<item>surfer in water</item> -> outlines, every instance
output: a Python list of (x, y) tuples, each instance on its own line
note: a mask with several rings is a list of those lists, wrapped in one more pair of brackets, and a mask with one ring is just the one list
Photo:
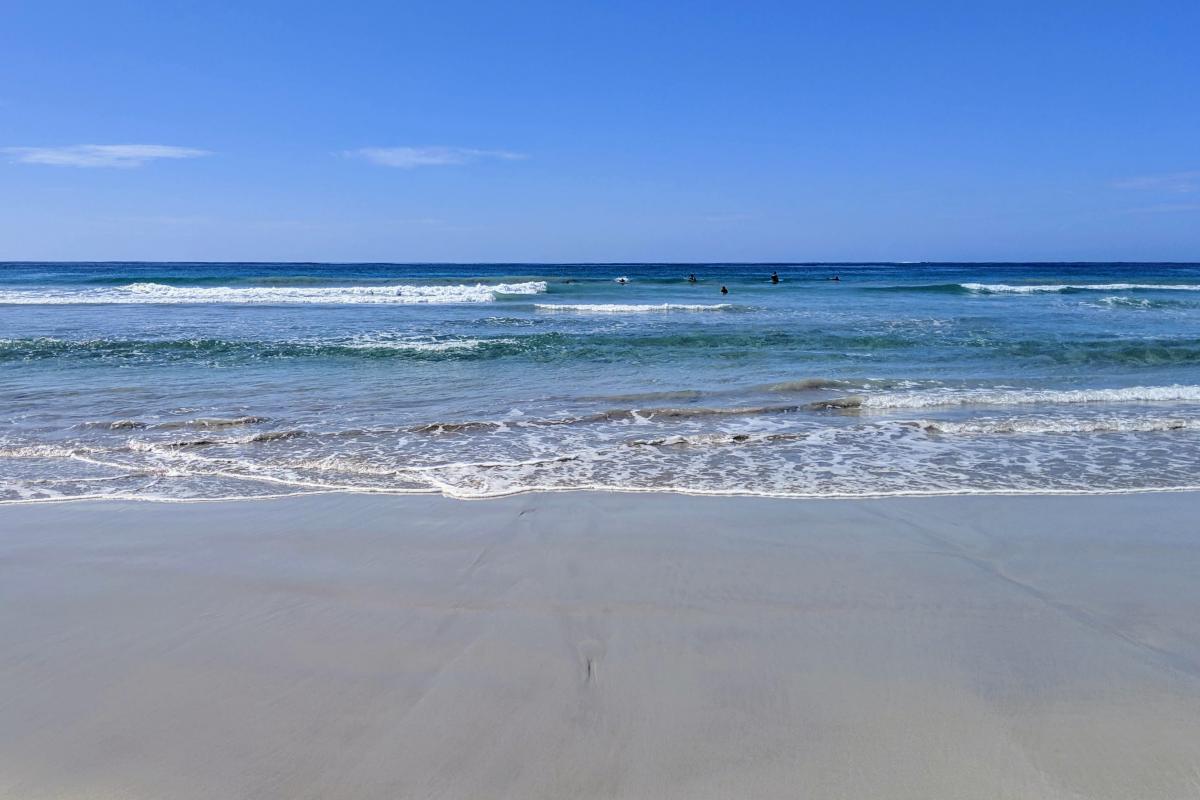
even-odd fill
[(687, 279), (689, 283), (693, 284), (697, 283), (697, 278), (695, 274), (696, 273), (691, 273)]
[(722, 286), (720, 291), (722, 295), (726, 295), (728, 294), (728, 290), (726, 286)]
[(620, 285), (626, 285), (627, 283), (627, 279), (623, 277), (621, 277), (617, 279), (617, 283)]
[(770, 279), (772, 284), (778, 284), (780, 281), (777, 271), (773, 272)]

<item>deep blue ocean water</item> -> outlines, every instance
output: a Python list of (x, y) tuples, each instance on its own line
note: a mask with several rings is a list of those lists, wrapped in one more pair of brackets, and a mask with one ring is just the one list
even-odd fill
[(527, 490), (586, 488), (805, 496), (1004, 492), (1093, 492), (1185, 488), (1200, 485), (1200, 264), (559, 265), (63, 264), (0, 264), (0, 501), (102, 496), (175, 499), (261, 496), (338, 489), (492, 496)]

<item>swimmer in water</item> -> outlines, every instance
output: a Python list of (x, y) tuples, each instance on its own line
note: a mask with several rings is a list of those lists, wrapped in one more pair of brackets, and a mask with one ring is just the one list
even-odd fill
[(728, 290), (726, 286), (722, 286), (720, 292), (721, 290), (721, 294), (726, 295), (728, 294)]
[(691, 273), (688, 278), (688, 282), (693, 284), (697, 282), (697, 278), (695, 274), (696, 273)]
[(617, 282), (621, 285), (625, 285), (628, 281), (623, 277), (619, 278), (618, 278)]
[(778, 284), (780, 281), (780, 279), (777, 272), (773, 272), (771, 276), (771, 280), (772, 284)]
[(829, 280), (834, 281), (840, 282), (840, 277), (836, 275), (829, 278)]

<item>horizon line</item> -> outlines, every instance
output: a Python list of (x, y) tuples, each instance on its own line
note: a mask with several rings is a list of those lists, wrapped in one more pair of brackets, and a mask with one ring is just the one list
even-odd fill
[(957, 265), (1026, 266), (1051, 265), (1158, 265), (1200, 266), (1200, 257), (1196, 260), (1008, 260), (962, 260), (898, 261), (876, 260), (852, 261), (728, 261), (667, 261), (659, 260), (637, 261), (557, 261), (553, 260), (507, 261), (400, 261), (240, 260), (154, 260), (128, 259), (72, 260), (16, 259), (0, 260), (0, 267), (29, 264), (66, 265), (70, 266), (127, 264), (132, 265), (260, 265), (267, 266), (300, 265), (344, 266), (611, 266), (833, 266), (847, 267), (868, 266), (934, 266)]

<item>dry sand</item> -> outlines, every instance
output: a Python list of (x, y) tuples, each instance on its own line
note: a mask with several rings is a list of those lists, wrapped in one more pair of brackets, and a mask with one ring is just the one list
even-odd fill
[(1069, 498), (1027, 497), (810, 502), (576, 493), (468, 503), (431, 497), (323, 496), (271, 501), (177, 505), (112, 502), (0, 507), (0, 796), (8, 798), (777, 798), (1111, 798), (1144, 800), (1200, 797), (1200, 497), (1188, 494)]

